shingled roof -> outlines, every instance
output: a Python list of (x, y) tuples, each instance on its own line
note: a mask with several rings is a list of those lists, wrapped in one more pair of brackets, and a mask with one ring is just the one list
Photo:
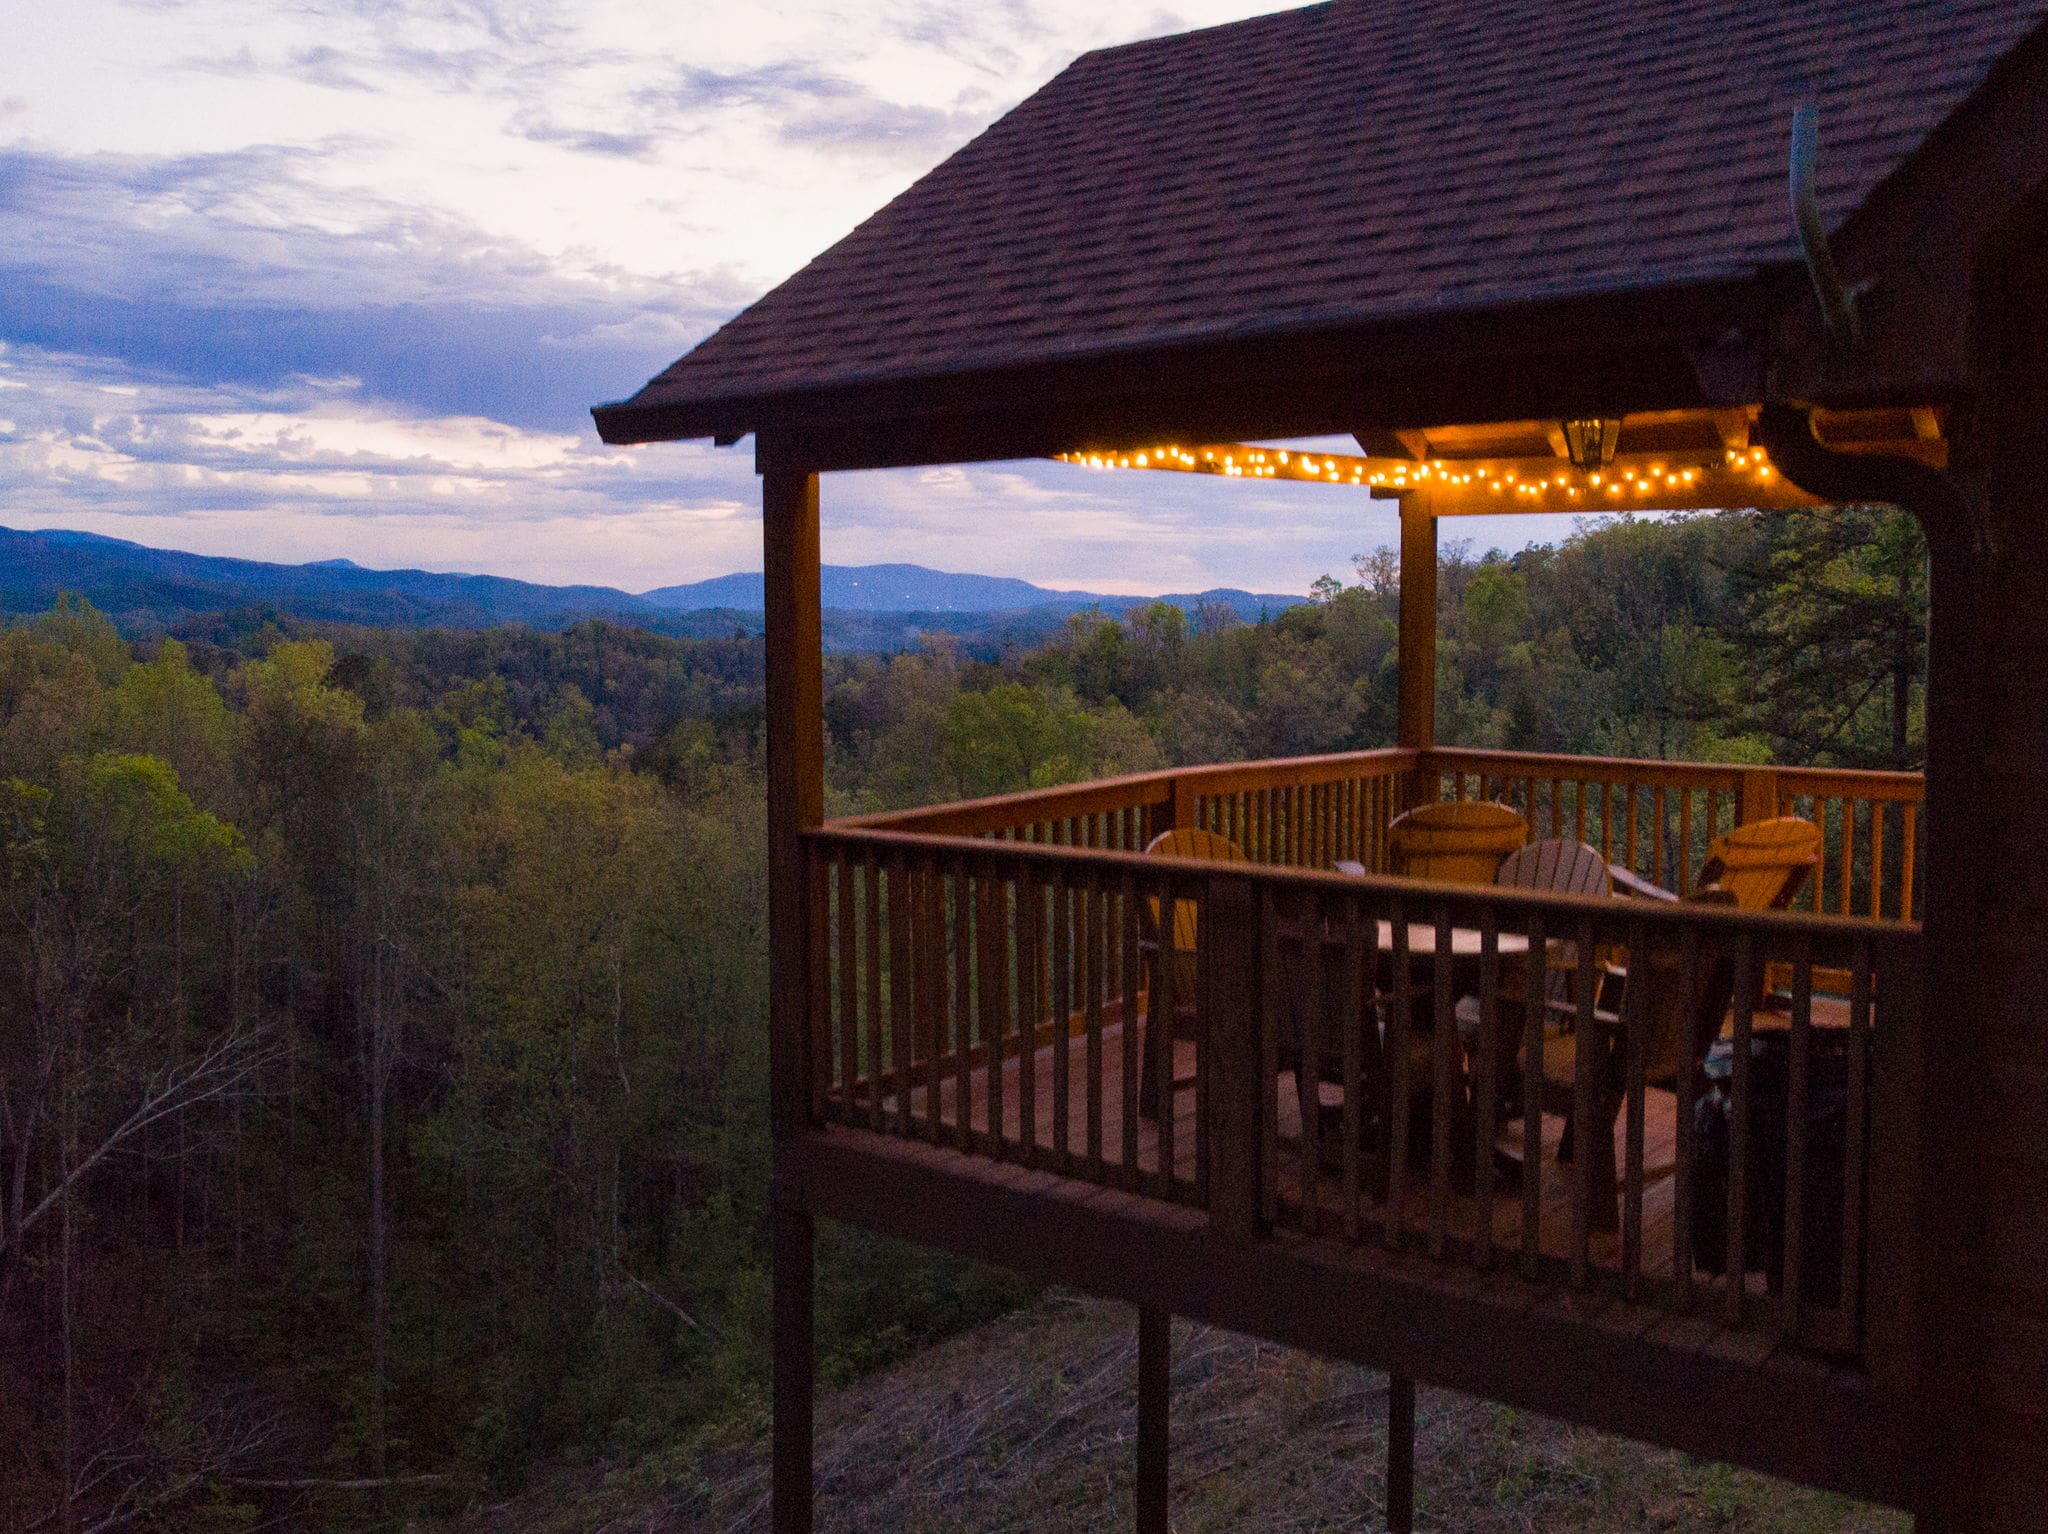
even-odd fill
[(1784, 193), (1789, 113), (1804, 98), (1821, 102), (1820, 203), (1831, 227), (1845, 222), (1985, 80), (1999, 60), (2048, 19), (2048, 0), (1337, 0), (1303, 9), (1088, 54), (629, 400), (598, 412), (608, 438), (644, 436), (634, 419), (660, 412), (680, 436), (713, 419), (730, 432), (763, 400), (1218, 338), (1295, 332), (1382, 319), (1460, 314), (1582, 294), (1638, 291), (1745, 276), (1798, 258)]

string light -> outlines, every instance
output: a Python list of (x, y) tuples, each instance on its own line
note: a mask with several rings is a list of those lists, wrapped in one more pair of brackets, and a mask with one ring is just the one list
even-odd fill
[(1764, 448), (1725, 448), (1721, 460), (1674, 465), (1663, 459), (1637, 463), (1612, 462), (1603, 469), (1582, 470), (1547, 467), (1525, 477), (1526, 460), (1519, 469), (1495, 463), (1433, 459), (1419, 462), (1306, 453), (1233, 444), (1190, 447), (1168, 443), (1113, 453), (1078, 451), (1055, 455), (1058, 461), (1099, 471), (1140, 470), (1218, 474), (1228, 478), (1290, 479), (1329, 484), (1346, 484), (1397, 493), (1431, 487), (1454, 493), (1475, 487), (1537, 507), (1554, 498), (1580, 501), (1583, 489), (1605, 492), (1605, 499), (1671, 497), (1690, 505), (1742, 505), (1745, 490), (1774, 484), (1776, 472)]

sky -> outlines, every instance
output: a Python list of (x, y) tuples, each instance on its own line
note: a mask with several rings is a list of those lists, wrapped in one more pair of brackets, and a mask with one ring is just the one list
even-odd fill
[[(625, 395), (815, 255), (1087, 49), (1275, 10), (1272, 0), (1180, 0), (1172, 10), (1086, 0), (666, 0), (9, 0), (0, 67), (0, 526), (76, 528), (199, 553), (477, 572), (643, 589), (761, 566), (752, 444), (605, 448), (587, 408)], [(1038, 462), (828, 477), (824, 487), (823, 552), (830, 563), (910, 562), (1119, 594), (1236, 587), (1291, 593), (1396, 536), (1391, 506), (1336, 487), (1114, 474)], [(1497, 518), (1459, 531), (1509, 548), (1560, 531), (1536, 518)]]

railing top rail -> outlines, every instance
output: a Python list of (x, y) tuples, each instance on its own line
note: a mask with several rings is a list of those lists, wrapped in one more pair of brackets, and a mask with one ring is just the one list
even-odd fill
[(1747, 774), (1761, 772), (1775, 776), (1780, 793), (1916, 802), (1925, 796), (1921, 774), (1853, 769), (1763, 766), (1571, 755), (1458, 747), (1435, 747), (1425, 751), (1397, 748), (1177, 768), (935, 805), (842, 818), (832, 824), (850, 828), (924, 830), (939, 834), (974, 834), (1066, 818), (1166, 803), (1180, 794), (1211, 795), (1284, 785), (1307, 786), (1367, 771), (1456, 770), (1541, 779), (1630, 781), (1679, 788), (1739, 789)]
[(1832, 794), (1885, 799), (1914, 799), (1924, 794), (1924, 775), (1913, 772), (1760, 764), (1687, 762), (1671, 760), (1587, 756), (1463, 747), (1433, 747), (1420, 755), (1422, 768), (1459, 769), (1474, 772), (1495, 766), (1501, 775), (1539, 778), (1636, 779), (1662, 781), (1673, 786), (1730, 787), (1738, 785), (1748, 773), (1763, 773), (1776, 777), (1782, 791), (1809, 792), (1827, 784)]
[(1780, 767), (1767, 769), (1776, 776), (1781, 792), (1808, 793), (1828, 787), (1834, 795), (1875, 799), (1915, 801), (1924, 800), (1925, 774), (1913, 772), (1805, 767)]
[(1413, 764), (1418, 753), (1405, 747), (1168, 769), (931, 806), (848, 817), (831, 822), (835, 827), (893, 829), (950, 826), (993, 829), (1171, 801), (1177, 784), (1197, 794), (1272, 783), (1307, 782), (1320, 777), (1340, 777), (1361, 768), (1394, 771)]
[(1764, 911), (1690, 903), (1560, 894), (1493, 885), (1449, 884), (1380, 875), (1358, 875), (1247, 862), (1221, 862), (1035, 843), (993, 842), (978, 838), (855, 826), (841, 822), (804, 833), (806, 842), (816, 846), (871, 849), (928, 858), (937, 853), (959, 862), (1014, 868), (1021, 865), (1133, 875), (1220, 875), (1291, 890), (1369, 895), (1413, 908), (1419, 916), (1444, 906), (1456, 921), (1462, 911), (1520, 918), (1539, 914), (1555, 934), (1557, 918), (1590, 920), (1601, 930), (1638, 923), (1652, 931), (1691, 930), (1789, 941), (1804, 938), (1835, 948), (1861, 940), (1895, 944), (1920, 938), (1920, 923), (1804, 912)]

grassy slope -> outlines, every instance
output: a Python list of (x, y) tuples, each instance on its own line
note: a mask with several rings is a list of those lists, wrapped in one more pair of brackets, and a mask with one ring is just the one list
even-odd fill
[[(1001, 1531), (1127, 1530), (1135, 1349), (1131, 1312), (1117, 1305), (1060, 1296), (943, 1345), (820, 1402), (820, 1531), (890, 1530), (894, 1534), (997, 1534)], [(1474, 1534), (1545, 1531), (1783, 1534), (1906, 1534), (1907, 1519), (1451, 1394), (1423, 1390), (1419, 1398), (1418, 1521), (1423, 1528)], [(1175, 1534), (1234, 1530), (1380, 1530), (1386, 1415), (1385, 1377), (1184, 1322), (1175, 1326), (1173, 1424)], [(467, 1520), (463, 1534), (666, 1534), (686, 1530), (766, 1530), (764, 1445), (757, 1441), (690, 1460), (549, 1486)]]

